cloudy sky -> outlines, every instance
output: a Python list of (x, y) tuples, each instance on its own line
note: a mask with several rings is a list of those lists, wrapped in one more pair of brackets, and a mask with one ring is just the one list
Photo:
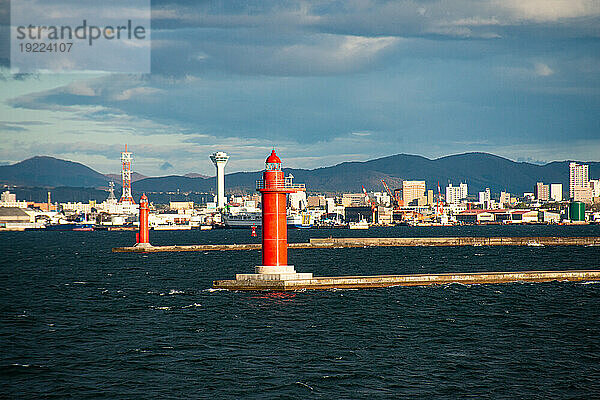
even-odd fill
[[(0, 163), (11, 163), (40, 154), (82, 162), (104, 173), (119, 171), (119, 153), (126, 142), (134, 155), (134, 170), (146, 175), (182, 174), (189, 172), (215, 174), (207, 155), (220, 149), (231, 154), (228, 172), (261, 169), (264, 158), (274, 145), (287, 166), (313, 168), (351, 160), (365, 160), (403, 152), (433, 157), (471, 151), (485, 151), (517, 160), (540, 162), (569, 159), (600, 162), (600, 4), (599, 0), (313, 1), (158, 1), (152, 1), (152, 74), (65, 73), (57, 74), (11, 75), (8, 68), (8, 44), (0, 45)], [(3, 0), (2, 23), (7, 25), (8, 4)]]

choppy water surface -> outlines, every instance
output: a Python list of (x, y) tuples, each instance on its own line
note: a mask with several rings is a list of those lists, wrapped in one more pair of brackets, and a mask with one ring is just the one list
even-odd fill
[[(314, 291), (287, 293), (240, 293), (210, 290), (212, 280), (232, 278), (236, 272), (250, 272), (259, 259), (259, 251), (210, 253), (112, 254), (111, 247), (132, 244), (134, 232), (27, 232), (0, 234), (0, 389), (7, 398), (71, 397), (128, 398), (385, 398), (395, 397), (596, 398), (600, 397), (600, 283), (569, 283), (515, 284)], [(290, 250), (290, 261), (300, 271), (326, 275), (600, 268), (600, 247), (483, 247), (449, 248), (381, 248)], [(472, 227), (468, 228), (401, 228), (363, 231), (335, 230), (290, 231), (290, 241), (305, 241), (312, 237), (363, 235), (376, 236), (507, 236), (600, 236), (600, 227)], [(248, 231), (150, 232), (154, 244), (251, 243)]]

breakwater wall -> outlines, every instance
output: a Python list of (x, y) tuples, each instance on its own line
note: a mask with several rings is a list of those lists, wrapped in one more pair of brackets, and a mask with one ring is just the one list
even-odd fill
[(428, 246), (541, 246), (575, 246), (600, 245), (600, 237), (426, 237), (422, 238), (334, 238), (310, 239), (310, 244), (316, 247), (353, 247), (376, 246), (392, 246), (405, 247)]
[[(361, 247), (377, 247), (381, 246), (398, 247), (409, 247), (428, 246), (432, 247), (453, 246), (600, 246), (600, 237), (440, 237), (418, 238), (363, 238), (320, 238), (312, 239), (307, 243), (289, 243), (288, 248), (293, 249), (342, 248)], [(112, 249), (113, 252), (135, 252), (144, 253), (161, 252), (218, 251), (261, 250), (261, 243), (252, 244), (229, 244), (207, 245), (182, 245), (133, 247), (117, 247)]]
[(213, 282), (213, 288), (230, 290), (259, 291), (268, 290), (279, 291), (337, 289), (359, 289), (378, 288), (396, 286), (415, 286), (442, 285), (454, 283), (467, 284), (493, 284), (515, 282), (538, 282), (561, 281), (579, 282), (590, 281), (600, 281), (600, 270), (570, 270), (566, 271), (530, 271), (508, 272), (458, 273), (430, 274), (360, 276), (316, 277), (309, 279), (287, 280), (260, 280), (256, 279), (240, 280), (217, 280)]

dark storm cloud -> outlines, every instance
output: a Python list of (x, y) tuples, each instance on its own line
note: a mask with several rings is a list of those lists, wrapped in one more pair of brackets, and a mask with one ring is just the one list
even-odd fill
[[(131, 117), (132, 126), (142, 120), (173, 127), (172, 132), (187, 135), (189, 143), (201, 143), (203, 136), (275, 143), (284, 142), (324, 148), (322, 157), (334, 157), (342, 142), (360, 149), (343, 148), (364, 155), (405, 151), (436, 155), (478, 149), (492, 151), (509, 146), (557, 146), (568, 141), (598, 140), (600, 97), (600, 3), (586, 0), (556, 1), (548, 8), (542, 0), (471, 1), (459, 0), (451, 2), (426, 1), (288, 2), (275, 1), (237, 2), (153, 1), (152, 76), (109, 76), (15, 98), (8, 102), (15, 108), (75, 112), (79, 118), (107, 121)], [(140, 128), (136, 132), (159, 133), (149, 128)]]

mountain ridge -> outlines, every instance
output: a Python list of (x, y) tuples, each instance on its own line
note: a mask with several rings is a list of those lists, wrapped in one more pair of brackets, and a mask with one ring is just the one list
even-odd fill
[[(109, 173), (103, 175), (107, 177), (108, 178), (115, 183), (121, 182), (122, 178), (120, 173)], [(148, 178), (148, 176), (141, 174), (137, 172), (133, 171), (131, 174), (131, 181), (134, 182), (143, 179)]]
[[(438, 182), (442, 188), (451, 183), (456, 185), (465, 181), (469, 186), (469, 192), (473, 194), (489, 187), (494, 194), (504, 190), (518, 194), (532, 191), (536, 182), (553, 183), (563, 183), (563, 193), (568, 192), (569, 171), (568, 165), (571, 160), (551, 162), (541, 165), (521, 161), (517, 162), (493, 154), (480, 152), (470, 152), (445, 156), (433, 159), (411, 154), (397, 154), (366, 161), (350, 161), (314, 169), (284, 168), (287, 174), (293, 174), (297, 183), (306, 183), (308, 192), (361, 192), (363, 184), (367, 190), (384, 191), (381, 179), (385, 180), (392, 189), (400, 187), (402, 180), (425, 180), (428, 188), (436, 190)], [(107, 187), (110, 175), (104, 175), (78, 162), (63, 160), (47, 156), (37, 156), (11, 165), (0, 166), (0, 184), (10, 185), (54, 187), (58, 186), (79, 187)], [(174, 175), (158, 177), (145, 177), (131, 183), (134, 193), (149, 192), (215, 192), (215, 177), (189, 176)], [(226, 192), (248, 192), (254, 190), (256, 180), (261, 179), (261, 171), (226, 173)], [(590, 178), (600, 177), (600, 162), (584, 162), (590, 166)]]
[(48, 156), (37, 156), (9, 165), (0, 166), (0, 184), (24, 186), (46, 186), (50, 187), (59, 186), (84, 187), (91, 187), (106, 186), (109, 180), (106, 176), (81, 163), (56, 158)]

